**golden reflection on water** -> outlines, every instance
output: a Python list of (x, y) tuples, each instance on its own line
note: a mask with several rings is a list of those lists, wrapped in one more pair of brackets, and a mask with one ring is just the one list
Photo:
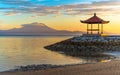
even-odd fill
[(44, 49), (43, 47), (47, 45), (54, 44), (52, 43), (58, 42), (69, 38), (71, 37), (65, 36), (60, 36), (62, 37), (56, 36), (52, 37), (48, 36), (40, 36), (32, 37), (34, 36), (26, 37), (22, 36), (16, 37), (12, 37), (8, 36), (10, 37), (0, 37), (0, 43), (1, 41), (0, 46), (0, 71), (2, 71), (13, 68), (16, 66), (24, 65), (41, 64), (68, 64), (84, 62), (84, 60), (82, 59), (75, 58), (68, 56), (66, 56), (62, 54), (48, 50)]

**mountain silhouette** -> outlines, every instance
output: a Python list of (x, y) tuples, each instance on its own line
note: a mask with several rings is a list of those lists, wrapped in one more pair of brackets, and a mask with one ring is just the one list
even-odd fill
[(27, 24), (23, 24), (21, 28), (15, 28), (8, 30), (0, 30), (0, 35), (80, 35), (82, 33), (84, 32), (77, 31), (71, 32), (73, 31), (62, 30), (58, 30), (51, 28), (46, 25), (42, 23), (39, 23), (35, 22), (33, 23)]

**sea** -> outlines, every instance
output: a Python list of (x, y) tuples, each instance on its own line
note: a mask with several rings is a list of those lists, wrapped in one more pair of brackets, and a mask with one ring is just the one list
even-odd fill
[(5, 71), (16, 68), (18, 66), (23, 66), (37, 64), (35, 65), (40, 64), (48, 64), (57, 65), (74, 64), (84, 62), (84, 59), (76, 58), (71, 56), (67, 56), (63, 54), (48, 50), (47, 50), (43, 47), (45, 46), (56, 43), (56, 42), (60, 42), (60, 41), (73, 37), (71, 36), (0, 36), (0, 72)]
[[(72, 36), (0, 36), (0, 72), (6, 71), (11, 69), (15, 69), (18, 66), (22, 66), (31, 65), (36, 64), (34, 65), (47, 64), (58, 65), (75, 64), (79, 64), (88, 63), (89, 61), (84, 58), (76, 57), (69, 56), (64, 54), (64, 53), (59, 52), (55, 52), (50, 50), (45, 49), (44, 46), (47, 46), (55, 43), (58, 42), (74, 37)], [(117, 55), (118, 56), (120, 57), (120, 53), (117, 52)], [(116, 53), (112, 53), (115, 55)], [(109, 54), (111, 54), (110, 52)]]

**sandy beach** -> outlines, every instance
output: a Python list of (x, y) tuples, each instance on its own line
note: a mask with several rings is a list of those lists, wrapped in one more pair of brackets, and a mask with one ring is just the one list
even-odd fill
[(43, 70), (33, 71), (19, 72), (12, 72), (0, 73), (0, 75), (119, 75), (120, 73), (120, 64), (119, 66), (120, 62), (120, 61), (116, 60), (112, 60), (114, 61), (106, 62), (101, 62), (93, 64), (86, 64), (70, 66), (61, 67), (49, 69)]

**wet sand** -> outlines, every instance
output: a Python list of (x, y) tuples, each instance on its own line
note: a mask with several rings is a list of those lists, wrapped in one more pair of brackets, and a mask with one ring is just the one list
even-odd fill
[(112, 60), (114, 61), (106, 62), (101, 62), (93, 64), (89, 64), (75, 65), (68, 66), (55, 68), (49, 69), (51, 68), (43, 70), (33, 71), (19, 72), (12, 72), (0, 73), (0, 75), (120, 75), (120, 61), (116, 60)]

